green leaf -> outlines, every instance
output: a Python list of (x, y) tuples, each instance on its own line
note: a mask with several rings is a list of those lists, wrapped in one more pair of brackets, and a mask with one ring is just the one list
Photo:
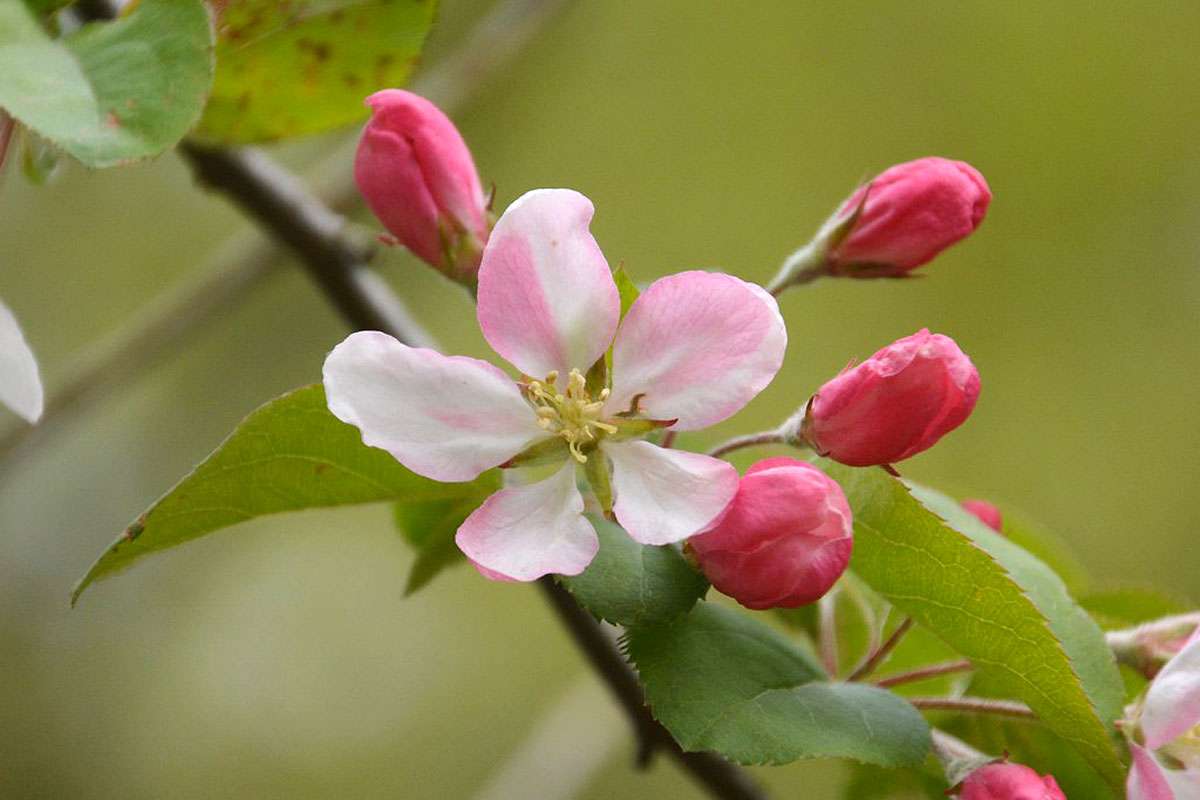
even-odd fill
[(612, 274), (619, 293), (620, 303), (620, 318), (624, 318), (630, 308), (640, 295), (639, 290), (621, 264)]
[(442, 484), (419, 476), (402, 467), (388, 452), (363, 445), (358, 430), (336, 419), (327, 409), (322, 386), (316, 385), (294, 391), (262, 406), (243, 421), (217, 450), (146, 512), (139, 516), (94, 564), (73, 591), (72, 603), (91, 583), (114, 574), (147, 555), (260, 516), (304, 509), (397, 500), (459, 500), (479, 494), (498, 479), (489, 473), (469, 483)]
[(363, 98), (378, 90), (403, 86), (416, 63), (434, 16), (436, 0), (297, 0), (285, 4), (272, 0), (225, 0), (218, 4), (217, 70), (212, 95), (197, 133), (204, 138), (220, 143), (250, 143), (321, 132), (358, 122), (368, 115)]
[(1112, 722), (1120, 715), (1123, 689), (1113, 658), (1096, 624), (1071, 600), (1061, 580), (1040, 561), (975, 518), (950, 498), (922, 488), (911, 489), (878, 469), (852, 469), (823, 462), (822, 467), (840, 482), (853, 509), (856, 539), (851, 568), (873, 588), (976, 664), (977, 670), (1002, 685), (1006, 694), (1025, 701), (1053, 731), (1073, 744), (1112, 786), (1123, 781), (1123, 768), (1114, 745)]
[(623, 626), (650, 625), (668, 621), (689, 611), (697, 601), (705, 595), (709, 587), (707, 580), (689, 565), (679, 552), (669, 546), (650, 546), (637, 543), (618, 525), (595, 515), (587, 515), (601, 540), (598, 554), (584, 572), (576, 576), (563, 576), (561, 581), (582, 605), (599, 619)]
[(408, 500), (397, 503), (394, 508), (394, 516), (397, 527), (405, 539), (418, 553), (409, 574), (404, 595), (410, 595), (426, 585), (443, 570), (465, 561), (465, 557), (455, 544), (455, 534), (467, 517), (486, 500), (489, 495), (501, 488), (501, 478), (498, 470), (491, 470), (469, 484), (464, 484), (465, 496), (431, 500)]
[(157, 155), (177, 143), (199, 118), (212, 77), (212, 27), (206, 5), (200, 0), (141, 0), (129, 14), (113, 21), (89, 24), (65, 39), (52, 41), (21, 2), (0, 2), (0, 105), (16, 119), (90, 167), (107, 167)]
[(898, 696), (870, 685), (829, 683), (812, 656), (763, 623), (746, 614), (709, 603), (700, 603), (686, 616), (666, 625), (634, 628), (627, 634), (628, 651), (639, 671), (651, 709), (686, 751), (711, 750), (742, 764), (785, 763), (799, 758), (842, 757), (889, 767), (920, 764), (929, 749), (929, 729), (920, 714)]

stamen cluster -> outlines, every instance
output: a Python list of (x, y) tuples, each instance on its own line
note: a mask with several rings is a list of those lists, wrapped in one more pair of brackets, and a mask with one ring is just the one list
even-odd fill
[(617, 426), (602, 420), (603, 409), (611, 391), (607, 388), (602, 389), (594, 401), (587, 388), (585, 376), (577, 368), (569, 372), (565, 393), (559, 393), (557, 389), (558, 371), (551, 371), (542, 381), (532, 380), (526, 386), (526, 394), (537, 415), (537, 424), (543, 429), (564, 439), (573, 458), (582, 464), (587, 462), (587, 451), (604, 436), (617, 433)]

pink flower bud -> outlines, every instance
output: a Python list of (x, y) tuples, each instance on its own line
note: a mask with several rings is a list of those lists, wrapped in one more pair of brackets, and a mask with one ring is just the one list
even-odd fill
[(1006, 762), (996, 762), (972, 771), (958, 788), (960, 800), (1068, 800), (1051, 775), (1041, 776), (1032, 769), (1024, 765)]
[(735, 497), (718, 523), (706, 532), (691, 538), (687, 544), (702, 570), (716, 588), (750, 609), (799, 606), (816, 601), (831, 588), (848, 566), (852, 548), (852, 515), (839, 484), (812, 465), (789, 457), (765, 459), (751, 466), (742, 478)]
[(987, 501), (976, 499), (968, 499), (961, 502), (961, 506), (997, 532), (1002, 532), (1003, 525), (1001, 512), (997, 507)]
[(392, 89), (377, 92), (365, 100), (374, 112), (360, 140), (355, 163), (355, 178), (360, 191), (377, 217), (400, 243), (451, 278), (473, 286), (483, 247), (490, 231), (487, 203), (470, 151), (452, 122), (432, 102), (407, 91)]
[(928, 157), (892, 166), (848, 198), (840, 213), (846, 215), (863, 203), (859, 216), (846, 236), (827, 256), (830, 272), (851, 277), (892, 277), (902, 275), (932, 260), (938, 253), (972, 233), (983, 219), (992, 196), (983, 176), (967, 163), (935, 157)]
[(864, 362), (846, 370), (820, 388), (808, 404), (799, 436), (821, 454), (853, 467), (895, 463), (928, 449), (946, 434), (963, 423), (973, 410), (981, 387), (976, 367), (951, 338), (924, 330), (886, 346)]

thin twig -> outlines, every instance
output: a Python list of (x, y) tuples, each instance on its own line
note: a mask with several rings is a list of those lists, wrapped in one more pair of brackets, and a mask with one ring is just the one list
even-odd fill
[(858, 681), (870, 675), (890, 654), (900, 642), (904, 636), (914, 626), (914, 620), (910, 617), (906, 617), (886, 640), (875, 650), (867, 656), (864, 660), (850, 675), (846, 680), (851, 681)]
[(403, 342), (419, 346), (428, 346), (432, 340), (411, 317), (406, 308), (366, 266), (374, 252), (374, 246), (365, 237), (355, 236), (344, 218), (312, 196), (298, 179), (259, 150), (248, 148), (237, 150), (210, 148), (187, 142), (180, 146), (180, 152), (192, 165), (199, 179), (233, 199), (245, 213), (295, 251), (309, 274), (346, 319), (352, 320), (359, 329), (387, 331)]
[[(72, 419), (81, 416), (119, 388), (128, 387), (163, 362), (168, 354), (183, 349), (212, 321), (234, 308), (277, 271), (283, 256), (280, 245), (251, 231), (231, 238), (217, 251), (207, 267), (151, 302), (135, 321), (126, 322), (118, 331), (74, 357), (50, 391), (40, 425), (18, 425), (0, 435), (0, 473), (23, 454), (50, 438)], [(415, 77), (410, 89), (437, 102), (449, 114), (470, 101), (491, 78), (512, 60), (570, 0), (499, 0), (451, 52)], [(317, 195), (333, 209), (345, 212), (361, 202), (349, 167), (356, 141), (349, 139), (307, 171)], [(84, 11), (94, 17), (109, 16), (111, 5), (94, 3)]]
[(944, 675), (971, 671), (974, 665), (968, 660), (964, 659), (933, 664), (876, 680), (875, 685), (884, 688), (921, 681)]
[(907, 699), (914, 707), (924, 710), (940, 710), (992, 714), (1022, 718), (1036, 718), (1036, 714), (1025, 704), (1012, 701), (972, 697), (912, 697)]
[(734, 437), (718, 445), (706, 453), (712, 457), (719, 457), (736, 450), (748, 447), (771, 444), (780, 444), (785, 442), (783, 434), (780, 430), (773, 430)]

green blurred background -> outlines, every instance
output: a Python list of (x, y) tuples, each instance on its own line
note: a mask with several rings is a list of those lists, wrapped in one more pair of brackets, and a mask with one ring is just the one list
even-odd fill
[[(689, 267), (715, 267), (763, 282), (857, 181), (895, 162), (932, 154), (969, 160), (987, 176), (996, 197), (981, 231), (908, 282), (824, 282), (784, 295), (791, 342), (783, 373), (744, 413), (685, 445), (772, 425), (844, 364), (922, 326), (954, 336), (980, 367), (985, 391), (969, 424), (905, 467), (906, 474), (956, 493), (987, 497), (1035, 518), (1068, 540), (1102, 586), (1149, 585), (1179, 596), (1196, 595), (1197, 466), (1200, 314), (1200, 4), (701, 2), (587, 2), (574, 3), (456, 117), (502, 207), (529, 187), (570, 186), (590, 195), (598, 209), (593, 229), (608, 257), (642, 280)], [(119, 529), (216, 445), (248, 410), (282, 391), (317, 380), (323, 356), (346, 331), (301, 273), (287, 268), (205, 329), (197, 344), (4, 468), (0, 491), (0, 796), (49, 798), (354, 797), (699, 797), (698, 791), (666, 761), (637, 773), (627, 729), (532, 589), (487, 582), (459, 568), (408, 600), (401, 589), (411, 558), (383, 507), (305, 514), (254, 522), (163, 556), (92, 590), (75, 611), (67, 608), (68, 589)], [(0, 293), (20, 316), (53, 388), (74, 353), (121, 326), (140, 306), (187, 277), (243, 222), (220, 198), (201, 193), (174, 155), (141, 166), (93, 173), (68, 165), (49, 187), (34, 188), (11, 170), (0, 187)], [(466, 297), (401, 252), (382, 253), (379, 266), (451, 352), (486, 353)], [(843, 768), (818, 762), (758, 772), (783, 797), (836, 797)], [(451, 50), (487, 4), (446, 0), (425, 62)], [(289, 146), (279, 155), (302, 168), (339, 144), (337, 136)]]

